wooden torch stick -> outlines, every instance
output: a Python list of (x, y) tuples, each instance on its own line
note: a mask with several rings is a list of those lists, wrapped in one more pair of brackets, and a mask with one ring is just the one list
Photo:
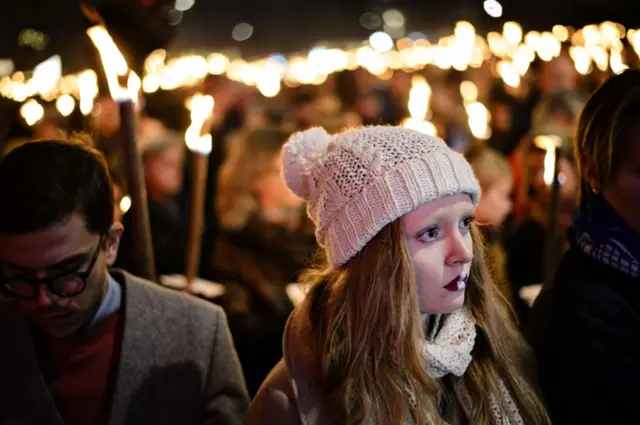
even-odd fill
[[(197, 94), (188, 101), (188, 106), (191, 111), (191, 124), (185, 134), (185, 140), (192, 156), (192, 171), (189, 213), (189, 222), (185, 262), (185, 275), (187, 282), (187, 290), (189, 291), (192, 284), (198, 275), (201, 258), (202, 235), (204, 226), (204, 219), (206, 191), (206, 184), (208, 169), (209, 156), (212, 146), (212, 138), (206, 125), (210, 120), (214, 105), (213, 97)], [(203, 132), (207, 133), (202, 137)]]
[[(98, 25), (88, 28), (87, 33), (91, 40), (98, 50), (112, 98), (119, 105), (121, 122), (120, 127), (120, 133), (125, 160), (128, 189), (132, 202), (131, 209), (133, 228), (133, 237), (135, 260), (135, 273), (139, 276), (153, 281), (157, 280), (152, 246), (146, 190), (140, 152), (138, 148), (135, 127), (135, 110), (134, 99), (137, 99), (139, 87), (132, 91), (134, 78), (128, 67), (127, 62), (104, 26)], [(121, 87), (118, 77), (128, 77), (128, 88)]]

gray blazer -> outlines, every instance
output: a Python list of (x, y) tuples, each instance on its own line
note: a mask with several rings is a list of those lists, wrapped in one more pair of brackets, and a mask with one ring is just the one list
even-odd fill
[[(108, 425), (238, 425), (242, 423), (249, 401), (243, 376), (222, 308), (200, 300), (170, 291), (117, 270), (113, 270), (109, 273), (122, 285), (125, 326), (115, 392)], [(12, 303), (0, 301), (0, 425), (64, 425), (41, 374), (33, 345), (29, 324)]]

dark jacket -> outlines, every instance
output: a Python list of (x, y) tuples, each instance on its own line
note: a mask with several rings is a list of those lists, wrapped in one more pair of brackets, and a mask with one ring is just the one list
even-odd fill
[(553, 284), (544, 288), (530, 313), (526, 334), (533, 347), (539, 368), (539, 377), (553, 423), (557, 425), (590, 424), (640, 424), (640, 281), (593, 260), (585, 255), (570, 236), (573, 245), (564, 255)]
[[(152, 200), (148, 200), (149, 219), (156, 270), (158, 276), (176, 274), (185, 274), (185, 256), (186, 234), (183, 217), (183, 211), (174, 199), (165, 205)], [(135, 274), (135, 257), (132, 209), (123, 216), (122, 221), (125, 229), (121, 239), (119, 251), (115, 266)]]
[[(224, 312), (212, 304), (171, 291), (113, 269), (110, 274), (122, 285), (125, 324), (114, 398), (110, 411), (109, 425), (171, 425), (182, 424), (215, 425), (241, 425), (248, 407), (249, 400), (239, 363), (231, 339)], [(11, 301), (4, 301), (0, 306), (0, 339), (3, 343), (0, 352), (0, 425), (64, 425), (61, 417), (44, 381), (37, 359), (28, 322)]]
[(223, 307), (229, 319), (229, 324), (247, 384), (250, 396), (254, 395), (272, 368), (282, 357), (282, 341), (285, 325), (293, 306), (286, 293), (286, 285), (297, 281), (298, 274), (308, 266), (316, 246), (312, 231), (302, 229), (298, 232), (292, 232), (280, 226), (267, 223), (254, 217), (243, 230), (234, 232), (228, 231), (220, 232), (215, 242), (215, 249), (212, 261), (215, 272), (215, 281), (226, 285), (226, 294), (215, 302)]

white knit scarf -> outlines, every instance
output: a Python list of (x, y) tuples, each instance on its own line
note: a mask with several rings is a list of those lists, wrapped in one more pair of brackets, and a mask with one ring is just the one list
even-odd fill
[[(446, 316), (440, 328), (437, 324), (433, 330), (433, 335), (429, 335), (423, 346), (423, 362), (430, 376), (438, 380), (449, 374), (459, 377), (464, 374), (472, 360), (471, 352), (474, 346), (476, 335), (476, 328), (475, 321), (470, 312), (464, 308)], [(499, 385), (501, 392), (501, 400), (491, 399), (491, 407), (494, 423), (502, 425), (523, 425), (524, 423), (512, 398), (504, 382), (500, 380)], [(461, 407), (466, 413), (469, 409), (461, 403)]]

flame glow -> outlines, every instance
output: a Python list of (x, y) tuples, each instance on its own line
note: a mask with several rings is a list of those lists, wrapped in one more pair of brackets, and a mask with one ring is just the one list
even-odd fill
[(539, 136), (534, 139), (534, 143), (537, 147), (546, 151), (546, 154), (544, 160), (544, 175), (543, 177), (545, 184), (550, 186), (553, 182), (555, 169), (556, 155), (556, 150), (561, 144), (559, 137), (552, 135), (547, 136)]
[(65, 117), (69, 116), (75, 108), (75, 100), (71, 95), (65, 94), (58, 98), (56, 102), (56, 107), (60, 114)]
[(44, 108), (34, 99), (30, 99), (21, 106), (20, 110), (20, 114), (25, 121), (28, 126), (32, 126), (41, 120), (44, 116)]
[(187, 107), (191, 112), (191, 124), (185, 134), (185, 140), (188, 148), (193, 152), (203, 155), (207, 155), (211, 153), (212, 147), (212, 138), (211, 134), (200, 135), (204, 125), (211, 115), (214, 107), (214, 100), (212, 96), (208, 95), (197, 94), (188, 100)]
[(121, 77), (126, 77), (129, 72), (127, 62), (108, 32), (105, 27), (101, 25), (97, 25), (88, 29), (87, 33), (98, 51), (104, 68), (107, 81), (111, 95), (114, 101), (118, 102), (131, 100), (132, 98), (128, 89), (121, 86), (118, 80)]
[(93, 109), (95, 97), (99, 94), (97, 76), (93, 70), (86, 70), (79, 75), (77, 79), (77, 84), (80, 103), (80, 109), (82, 114), (86, 116), (90, 114)]
[(411, 117), (406, 119), (403, 123), (403, 127), (412, 129), (428, 135), (437, 136), (436, 127), (430, 122), (426, 120), (429, 109), (430, 100), (432, 91), (430, 86), (424, 77), (416, 74), (412, 79), (412, 86), (409, 97), (408, 107)]

